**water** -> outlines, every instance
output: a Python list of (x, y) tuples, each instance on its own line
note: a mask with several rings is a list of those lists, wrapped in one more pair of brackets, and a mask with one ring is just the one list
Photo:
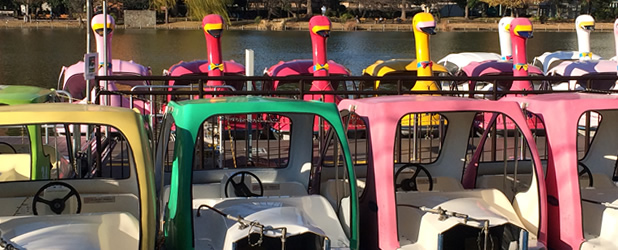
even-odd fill
[[(82, 59), (85, 52), (85, 31), (76, 29), (1, 29), (0, 34), (0, 84), (18, 84), (39, 86), (49, 88), (57, 87), (58, 77), (62, 67), (71, 65)], [(163, 70), (182, 60), (187, 61), (207, 58), (205, 39), (201, 30), (152, 30), (120, 29), (115, 31), (112, 44), (112, 57), (118, 59), (131, 60), (150, 67), (154, 75), (161, 75)], [(328, 41), (327, 47), (329, 59), (336, 61), (348, 67), (354, 75), (361, 75), (362, 69), (378, 60), (385, 60), (393, 58), (415, 58), (413, 32), (353, 32), (333, 31)], [(223, 60), (233, 60), (245, 64), (245, 49), (253, 49), (255, 53), (255, 75), (261, 75), (264, 69), (280, 61), (296, 59), (311, 59), (311, 45), (308, 31), (225, 31), (222, 37)], [(498, 34), (494, 32), (441, 32), (431, 38), (431, 57), (435, 62), (449, 53), (482, 51), (499, 53)], [(577, 50), (576, 32), (535, 32), (534, 37), (528, 41), (528, 61), (546, 51), (567, 50)], [(593, 32), (591, 36), (592, 51), (608, 59), (615, 55), (613, 32)]]

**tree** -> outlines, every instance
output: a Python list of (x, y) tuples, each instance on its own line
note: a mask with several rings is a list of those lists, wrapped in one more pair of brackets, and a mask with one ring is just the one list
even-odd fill
[(312, 4), (312, 0), (307, 0), (307, 16), (309, 17), (313, 16)]
[(19, 0), (15, 1), (17, 6), (22, 5), (26, 6), (25, 7), (24, 20), (23, 18), (24, 22), (30, 22), (30, 7), (33, 5), (40, 5), (42, 2), (42, 0)]
[(229, 16), (227, 12), (226, 5), (229, 3), (231, 3), (230, 0), (186, 0), (185, 2), (187, 6), (188, 12), (188, 16), (196, 19), (201, 20), (205, 16), (211, 14), (218, 14), (222, 16), (226, 23), (230, 22)]
[(176, 5), (176, 0), (151, 0), (151, 7), (158, 11), (159, 10), (163, 9), (165, 13), (165, 23), (167, 24), (169, 21), (169, 14), (168, 9)]
[(493, 7), (494, 6), (501, 5), (507, 8), (511, 8), (512, 11), (511, 14), (512, 15), (517, 12), (514, 10), (517, 8), (521, 8), (528, 4), (532, 4), (538, 1), (534, 0), (481, 0), (481, 1), (486, 3)]
[(457, 0), (456, 2), (458, 6), (464, 9), (464, 17), (465, 19), (469, 19), (469, 10), (475, 7), (480, 1), (481, 0)]

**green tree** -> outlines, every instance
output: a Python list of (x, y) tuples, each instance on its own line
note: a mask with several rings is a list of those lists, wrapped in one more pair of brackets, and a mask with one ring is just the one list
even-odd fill
[(517, 11), (514, 11), (518, 8), (521, 8), (528, 4), (532, 4), (539, 1), (533, 0), (481, 0), (481, 1), (486, 3), (490, 6), (494, 6), (501, 5), (512, 10), (511, 15), (516, 14), (517, 16)]
[(158, 11), (162, 9), (164, 10), (165, 14), (165, 23), (167, 24), (169, 21), (169, 14), (168, 10), (176, 5), (176, 0), (152, 0), (150, 4), (152, 8)]
[(195, 19), (201, 20), (205, 16), (211, 14), (218, 14), (222, 16), (226, 23), (230, 22), (229, 16), (227, 12), (226, 6), (232, 2), (229, 0), (185, 0), (186, 5), (188, 10), (188, 16)]

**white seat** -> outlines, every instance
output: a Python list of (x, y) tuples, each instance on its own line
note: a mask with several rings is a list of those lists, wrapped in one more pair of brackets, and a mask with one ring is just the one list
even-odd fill
[(31, 176), (31, 159), (30, 154), (0, 154), (0, 182), (13, 181), (25, 180), (29, 180)]

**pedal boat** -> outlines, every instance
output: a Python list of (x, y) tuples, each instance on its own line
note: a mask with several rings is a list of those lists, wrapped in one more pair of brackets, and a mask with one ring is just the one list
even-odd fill
[[(616, 225), (618, 218), (618, 193), (616, 167), (617, 163), (618, 139), (615, 130), (618, 119), (618, 96), (612, 95), (585, 93), (554, 93), (550, 94), (534, 95), (522, 97), (507, 97), (503, 101), (517, 101), (525, 110), (541, 117), (545, 128), (547, 149), (546, 176), (548, 204), (548, 248), (553, 249), (618, 249)], [(601, 118), (596, 130), (583, 131), (579, 125), (589, 112), (596, 112)]]
[[(160, 217), (164, 221), (165, 246), (170, 249), (357, 249), (359, 244), (358, 212), (356, 196), (345, 195), (342, 190), (346, 189), (355, 192), (356, 184), (345, 133), (339, 114), (334, 103), (329, 103), (269, 97), (239, 96), (170, 102), (165, 113), (156, 154), (156, 172), (160, 202), (166, 207)], [(219, 144), (209, 138), (220, 136), (212, 132), (227, 134), (226, 128), (217, 127), (220, 121), (231, 119), (235, 122), (257, 123), (276, 123), (283, 117), (291, 122), (290, 139), (232, 138)], [(328, 124), (330, 132), (314, 141), (313, 124), (317, 116)]]
[[(542, 167), (532, 135), (526, 125), (526, 120), (516, 102), (500, 102), (482, 99), (441, 96), (412, 95), (408, 96), (388, 96), (342, 101), (339, 106), (340, 112), (358, 115), (366, 124), (368, 136), (366, 142), (359, 140), (349, 140), (350, 148), (359, 148), (353, 159), (366, 157), (366, 164), (355, 164), (358, 182), (366, 185), (359, 187), (360, 229), (362, 249), (494, 249), (502, 246), (511, 249), (544, 249), (547, 239), (546, 197)], [(438, 133), (441, 137), (418, 139), (402, 131), (400, 123), (406, 116), (431, 113), (447, 121)], [(476, 118), (491, 112), (494, 123), (497, 116), (506, 116), (516, 125), (520, 136), (515, 138), (496, 138), (497, 131), (486, 131), (481, 137), (473, 134)], [(496, 155), (491, 155), (490, 144), (507, 150), (498, 150)]]
[[(78, 105), (66, 103), (18, 104), (0, 107), (0, 169), (0, 231), (0, 244), (6, 249), (155, 249), (156, 225), (155, 211), (156, 205), (152, 155), (142, 118), (137, 112), (125, 108), (95, 105)], [(55, 127), (81, 126), (85, 124), (108, 129), (114, 128), (118, 147), (85, 152), (75, 149), (77, 143), (99, 145), (106, 144), (101, 134), (95, 134), (89, 139), (81, 134), (62, 135), (55, 133)], [(85, 158), (84, 156), (98, 156), (105, 149), (114, 151), (109, 157), (99, 157)], [(68, 166), (68, 171), (62, 173), (59, 166)], [(38, 127), (38, 133), (32, 133), (31, 127)], [(83, 174), (91, 170), (96, 173), (90, 176)]]
[[(112, 40), (115, 28), (115, 22), (113, 16), (107, 15), (107, 40), (104, 40), (104, 35), (105, 17), (102, 13), (92, 18), (92, 28), (96, 42), (97, 51), (99, 60), (97, 73), (98, 75), (129, 76), (151, 76), (150, 68), (139, 64), (131, 60), (128, 61), (119, 59), (112, 58)], [(73, 99), (72, 102), (81, 103), (95, 103), (95, 98), (97, 95), (95, 86), (97, 83), (93, 82), (89, 89), (87, 89), (87, 83), (84, 76), (85, 69), (85, 65), (84, 61), (80, 61), (67, 67), (63, 67), (59, 76), (58, 89), (69, 92)], [(130, 108), (134, 107), (139, 109), (142, 113), (151, 113), (150, 104), (145, 101), (134, 101), (132, 104), (129, 97), (119, 95), (99, 99), (99, 104), (104, 104), (110, 106), (125, 107)], [(106, 89), (111, 91), (120, 90), (127, 91), (137, 86), (145, 86), (149, 85), (149, 81), (102, 81), (98, 83), (101, 89)], [(106, 56), (108, 60), (108, 66), (104, 67)], [(86, 92), (90, 92), (90, 100), (87, 99)]]

